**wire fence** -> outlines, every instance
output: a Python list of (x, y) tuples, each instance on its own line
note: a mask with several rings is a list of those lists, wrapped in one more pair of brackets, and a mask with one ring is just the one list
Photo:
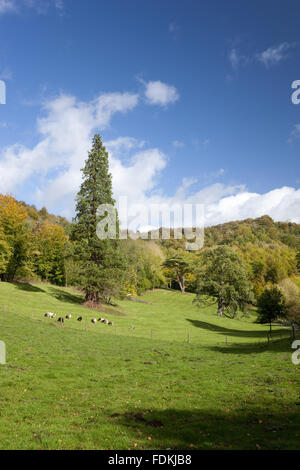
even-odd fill
[[(175, 332), (170, 332), (167, 336), (165, 332), (149, 328), (142, 328), (136, 327), (133, 329), (123, 326), (108, 326), (105, 332), (101, 327), (100, 333), (107, 334), (112, 334), (116, 336), (129, 336), (139, 338), (143, 338), (151, 340), (162, 340), (180, 342), (189, 344), (206, 345), (219, 344), (226, 345), (239, 345), (243, 344), (252, 345), (262, 344), (266, 345), (283, 340), (293, 339), (291, 332), (287, 330), (274, 331), (272, 334), (258, 331), (257, 332), (253, 331), (253, 336), (247, 336), (247, 333), (236, 336), (222, 333), (222, 334), (215, 330), (210, 330), (210, 332), (214, 334), (209, 338), (201, 333), (196, 333), (195, 330)], [(90, 331), (95, 330), (92, 325), (87, 324), (86, 329)], [(258, 336), (254, 336), (256, 332)]]
[[(259, 330), (245, 331), (241, 330), (237, 330), (236, 334), (227, 333), (225, 328), (221, 331), (222, 327), (216, 326), (216, 330), (212, 327), (208, 329), (209, 333), (204, 336), (202, 327), (191, 330), (187, 329), (171, 329), (168, 331), (136, 326), (120, 325), (115, 322), (110, 325), (97, 321), (96, 324), (91, 323), (91, 319), (83, 318), (82, 322), (77, 321), (76, 315), (70, 320), (64, 319), (64, 323), (58, 323), (59, 314), (55, 319), (45, 318), (40, 309), (32, 308), (32, 314), (28, 316), (33, 320), (47, 324), (55, 322), (61, 328), (73, 329), (75, 331), (97, 332), (102, 335), (119, 336), (147, 339), (153, 341), (157, 340), (162, 341), (186, 343), (200, 346), (211, 345), (225, 346), (242, 345), (246, 346), (257, 345), (267, 345), (289, 339), (295, 339), (292, 330), (286, 327), (281, 327), (281, 329), (275, 329), (271, 332)], [(2, 313), (11, 312), (7, 305), (2, 305)], [(66, 314), (63, 312), (61, 316)]]

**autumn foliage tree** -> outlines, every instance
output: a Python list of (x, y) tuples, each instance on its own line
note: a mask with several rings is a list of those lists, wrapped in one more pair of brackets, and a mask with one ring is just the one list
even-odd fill
[(38, 227), (35, 233), (35, 243), (36, 247), (33, 253), (35, 257), (35, 271), (42, 279), (58, 285), (65, 285), (65, 261), (66, 247), (68, 239), (62, 227), (50, 223), (47, 221)]
[(31, 248), (29, 228), (26, 223), (27, 215), (28, 215), (26, 209), (12, 197), (7, 195), (0, 195), (0, 247), (1, 279), (4, 281), (13, 281), (18, 273), (22, 271), (29, 270), (30, 248)]
[(297, 326), (300, 326), (300, 290), (298, 286), (290, 279), (285, 279), (279, 283), (279, 287), (285, 298), (286, 308), (286, 316), (292, 327), (293, 336), (295, 339), (295, 330)]
[(0, 275), (2, 279), (3, 279), (7, 270), (8, 264), (12, 254), (12, 250), (7, 241), (4, 231), (2, 227), (0, 227)]

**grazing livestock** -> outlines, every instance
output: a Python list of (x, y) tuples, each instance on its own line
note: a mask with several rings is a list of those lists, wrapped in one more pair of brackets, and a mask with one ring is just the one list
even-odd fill
[(103, 323), (108, 324), (108, 320), (106, 318)]
[(91, 322), (95, 324), (96, 322), (97, 324), (97, 320), (98, 319), (95, 318), (91, 319)]
[(108, 324), (109, 325), (113, 326), (114, 324), (114, 322), (109, 321)]
[(66, 319), (71, 319), (72, 317), (72, 315), (68, 314), (67, 316), (66, 314)]
[(43, 316), (50, 318), (56, 318), (56, 314), (49, 312), (48, 312)]
[(104, 322), (104, 318), (99, 318), (98, 321), (103, 322)]
[(64, 323), (64, 318), (63, 317), (59, 317), (58, 320), (58, 322), (63, 323)]
[(78, 317), (77, 321), (82, 321), (82, 316), (81, 316), (79, 317)]

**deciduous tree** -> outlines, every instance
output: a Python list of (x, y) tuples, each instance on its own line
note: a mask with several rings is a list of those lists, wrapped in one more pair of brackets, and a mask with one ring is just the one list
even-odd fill
[(298, 286), (290, 279), (285, 279), (279, 283), (279, 287), (285, 298), (286, 304), (286, 310), (287, 318), (291, 324), (292, 328), (293, 337), (295, 338), (295, 330), (296, 326), (300, 326), (300, 290)]
[(65, 284), (65, 252), (68, 239), (62, 227), (50, 223), (46, 221), (46, 222), (38, 227), (35, 233), (35, 240), (36, 244), (35, 255), (35, 272), (44, 280), (46, 280), (54, 284), (63, 285)]
[(257, 301), (257, 309), (258, 315), (257, 322), (263, 324), (269, 324), (271, 334), (272, 328), (272, 323), (276, 320), (282, 318), (286, 316), (287, 310), (286, 304), (284, 296), (281, 291), (277, 287), (273, 286), (265, 289), (259, 297)]
[(6, 265), (5, 270), (1, 275), (2, 280), (7, 281), (13, 281), (17, 273), (29, 265), (31, 244), (29, 227), (28, 229), (26, 222), (28, 213), (21, 203), (18, 203), (13, 197), (9, 196), (0, 195), (0, 225), (2, 233), (2, 244), (1, 248), (2, 254), (2, 259)]
[(243, 266), (241, 260), (237, 254), (233, 249), (226, 246), (218, 246), (220, 247), (208, 249), (203, 256), (203, 263), (198, 272), (197, 295), (194, 302), (200, 307), (209, 305), (218, 304), (217, 315), (220, 316), (226, 315), (232, 317), (236, 316), (238, 310), (244, 311), (248, 302), (253, 301), (252, 288), (246, 269)]
[(183, 295), (185, 292), (185, 275), (189, 272), (190, 268), (190, 263), (188, 257), (189, 253), (180, 252), (171, 255), (164, 261), (163, 266), (168, 272), (168, 276), (177, 282)]

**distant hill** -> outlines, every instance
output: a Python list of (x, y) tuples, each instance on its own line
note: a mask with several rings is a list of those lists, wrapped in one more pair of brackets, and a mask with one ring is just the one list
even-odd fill
[(265, 244), (282, 244), (297, 250), (300, 250), (300, 224), (288, 222), (274, 222), (271, 217), (266, 215), (256, 219), (248, 219), (240, 221), (236, 221), (205, 228), (205, 246), (211, 246), (217, 244), (225, 244), (241, 246), (250, 243), (256, 243), (262, 246)]
[(23, 201), (18, 201), (23, 205), (26, 210), (28, 214), (28, 222), (33, 226), (37, 225), (37, 224), (46, 222), (47, 221), (52, 224), (54, 224), (63, 227), (66, 233), (69, 234), (70, 230), (71, 224), (65, 217), (59, 216), (49, 213), (45, 207), (39, 210), (33, 205), (28, 204)]
[[(269, 283), (275, 284), (284, 278), (297, 275), (299, 271), (299, 260), (297, 268), (297, 260), (296, 256), (300, 251), (300, 224), (285, 222), (274, 222), (271, 217), (266, 215), (256, 219), (248, 219), (239, 221), (235, 221), (205, 228), (204, 246), (200, 253), (206, 249), (220, 245), (227, 245), (232, 247), (237, 251), (241, 258), (243, 263), (247, 269), (254, 286), (256, 293), (259, 293), (264, 286)], [(172, 239), (170, 240), (160, 240), (159, 242), (164, 249), (168, 250), (180, 250), (185, 249), (185, 239), (180, 240)], [(199, 252), (191, 252), (195, 260), (199, 256)]]
[[(270, 216), (265, 215), (259, 218), (234, 221), (209, 227), (205, 227), (205, 235), (204, 248), (224, 244), (232, 246), (243, 247), (250, 243), (262, 247), (268, 245), (286, 246), (293, 250), (300, 251), (300, 224), (288, 222), (274, 222)], [(35, 224), (47, 221), (53, 224), (63, 227), (68, 235), (72, 223), (64, 217), (49, 213), (45, 207), (39, 210), (34, 205), (30, 205), (21, 200), (20, 202), (26, 209), (30, 223)], [(171, 231), (171, 240), (160, 240), (159, 243), (166, 248), (183, 248), (185, 244), (185, 239), (179, 240), (173, 240)]]
[[(288, 222), (274, 222), (272, 218), (266, 215), (259, 218), (234, 221), (205, 228), (204, 248), (217, 245), (244, 246), (249, 243), (253, 243), (262, 246), (270, 244), (277, 244), (288, 247), (298, 251), (300, 250), (300, 224)], [(173, 232), (171, 229), (171, 240), (160, 240), (160, 243), (167, 248), (183, 248), (185, 244), (185, 237), (181, 240), (173, 239)], [(161, 234), (161, 229), (158, 230)]]

